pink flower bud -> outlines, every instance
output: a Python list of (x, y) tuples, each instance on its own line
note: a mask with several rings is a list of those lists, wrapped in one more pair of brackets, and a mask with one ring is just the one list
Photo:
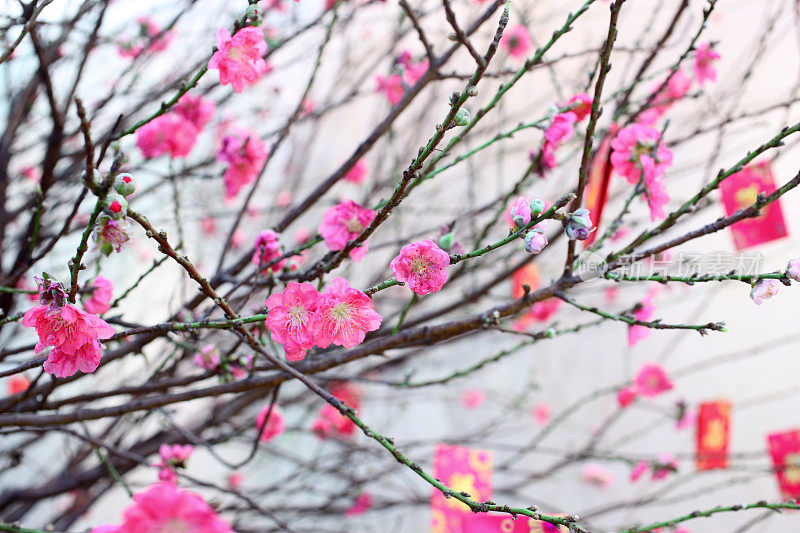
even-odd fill
[(765, 299), (769, 299), (777, 294), (781, 284), (777, 279), (761, 279), (752, 285), (750, 293), (750, 297), (756, 305), (761, 305)]
[(800, 258), (796, 259), (793, 259), (789, 261), (786, 272), (787, 276), (793, 280), (800, 282)]

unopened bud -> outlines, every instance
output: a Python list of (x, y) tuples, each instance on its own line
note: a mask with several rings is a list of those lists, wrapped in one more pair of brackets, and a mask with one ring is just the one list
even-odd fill
[(589, 210), (581, 208), (572, 213), (567, 221), (565, 230), (570, 240), (584, 240), (588, 239), (592, 231), (592, 223)]
[(536, 217), (543, 212), (545, 208), (545, 204), (543, 200), (539, 199), (534, 199), (530, 202), (531, 214), (532, 217)]
[(450, 232), (440, 237), (439, 242), (439, 247), (444, 250), (448, 250), (452, 247), (453, 243), (454, 236), (452, 232)]
[(124, 197), (131, 195), (136, 189), (136, 184), (131, 175), (127, 173), (121, 173), (115, 178), (114, 188), (118, 193)]
[(459, 126), (465, 126), (469, 125), (471, 119), (468, 110), (464, 108), (460, 108), (457, 112), (454, 118), (454, 123)]
[(107, 196), (104, 205), (104, 209), (111, 218), (117, 220), (124, 218), (127, 214), (128, 204), (127, 200), (121, 194), (112, 193)]
[(530, 253), (535, 255), (540, 253), (548, 244), (548, 240), (543, 230), (537, 228), (533, 228), (525, 234), (525, 250)]

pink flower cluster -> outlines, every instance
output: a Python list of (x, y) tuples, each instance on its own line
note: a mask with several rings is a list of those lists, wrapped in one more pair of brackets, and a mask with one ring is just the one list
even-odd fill
[(133, 497), (133, 504), (125, 510), (122, 524), (118, 526), (112, 525), (99, 526), (92, 529), (92, 533), (133, 533), (174, 531), (216, 533), (233, 533), (233, 529), (198, 495), (188, 490), (180, 490), (172, 483), (156, 483)]
[(319, 293), (315, 287), (309, 283), (289, 282), (282, 292), (272, 294), (267, 300), (267, 312), (266, 324), (271, 333), (273, 340), (283, 345), (288, 360), (294, 361), (303, 359), (307, 350), (317, 346), (325, 348), (332, 344), (350, 348), (360, 344), (364, 339), (367, 332), (376, 330), (380, 326), (381, 317), (372, 307), (372, 300), (360, 290), (351, 287), (345, 279), (337, 277), (331, 280), (323, 293)]
[(219, 70), (220, 84), (225, 85), (230, 84), (235, 92), (240, 93), (246, 85), (252, 84), (267, 71), (267, 65), (262, 56), (266, 53), (267, 47), (262, 30), (255, 27), (250, 26), (241, 29), (232, 36), (227, 29), (220, 29), (217, 34), (217, 51), (212, 55), (207, 68)]
[(376, 75), (377, 86), (376, 93), (384, 93), (391, 106), (396, 105), (402, 98), (405, 93), (407, 87), (414, 86), (429, 68), (429, 61), (426, 59), (415, 63), (412, 59), (410, 52), (404, 50), (395, 61), (393, 73), (387, 76)]
[(139, 34), (134, 38), (120, 41), (118, 45), (118, 52), (120, 56), (135, 58), (146, 50), (153, 52), (159, 52), (165, 50), (174, 36), (172, 31), (163, 32), (160, 26), (152, 19), (146, 16), (142, 16), (137, 19), (139, 30)]
[(194, 356), (193, 361), (195, 365), (208, 370), (212, 370), (218, 368), (221, 361), (219, 353), (213, 344), (207, 344)]
[(447, 268), (450, 264), (450, 256), (429, 238), (424, 240), (409, 244), (402, 248), (399, 255), (391, 261), (390, 266), (398, 282), (406, 282), (413, 292), (420, 296), (441, 290), (448, 277)]
[(619, 406), (624, 408), (631, 404), (636, 397), (640, 395), (644, 397), (655, 397), (674, 388), (674, 384), (669, 378), (664, 367), (656, 363), (648, 363), (642, 365), (634, 379), (633, 385), (622, 388), (617, 395), (617, 399)]
[(226, 192), (226, 198), (232, 198), (236, 196), (243, 186), (253, 181), (260, 171), (268, 155), (268, 150), (265, 143), (255, 134), (243, 129), (237, 129), (222, 139), (222, 147), (216, 159), (229, 164), (223, 176)]
[(696, 48), (695, 53), (695, 61), (693, 68), (695, 79), (700, 86), (704, 85), (706, 81), (714, 82), (717, 78), (717, 74), (713, 64), (721, 58), (720, 54), (713, 49), (709, 43), (703, 43)]
[(114, 285), (109, 279), (98, 275), (94, 279), (88, 286), (92, 291), (91, 296), (83, 302), (84, 308), (88, 313), (99, 315), (103, 314), (110, 309), (110, 305), (112, 298)]
[(179, 101), (172, 112), (161, 115), (143, 126), (138, 130), (136, 144), (146, 159), (159, 157), (166, 153), (172, 158), (178, 158), (187, 156), (195, 146), (198, 136), (215, 112), (214, 103), (197, 96), (185, 94)]
[(636, 123), (621, 129), (611, 143), (612, 152), (610, 156), (610, 160), (612, 167), (616, 173), (624, 177), (629, 183), (638, 184), (642, 179), (644, 190), (643, 195), (649, 206), (652, 220), (660, 219), (666, 216), (664, 209), (670, 198), (663, 183), (662, 178), (667, 168), (671, 166), (673, 161), (673, 154), (660, 140), (660, 133), (653, 126)]
[[(331, 207), (324, 213), (323, 218), (318, 230), (328, 248), (332, 251), (339, 251), (344, 249), (349, 241), (358, 237), (363, 231), (375, 219), (376, 211), (365, 208), (350, 200)], [(368, 251), (368, 243), (364, 242), (361, 246), (353, 248), (350, 253), (350, 258), (357, 262), (361, 261)]]
[[(634, 317), (641, 322), (649, 321), (653, 318), (655, 311), (654, 299), (660, 291), (658, 286), (654, 286), (650, 291), (645, 299), (643, 299), (633, 312)], [(639, 325), (629, 325), (628, 330), (628, 345), (632, 348), (642, 340), (650, 335), (651, 329), (645, 326)]]
[(72, 304), (67, 303), (61, 307), (44, 305), (37, 306), (27, 311), (22, 320), (22, 326), (35, 328), (39, 339), (34, 352), (39, 353), (48, 346), (53, 347), (43, 365), (45, 371), (57, 377), (66, 377), (75, 374), (78, 370), (88, 373), (93, 372), (99, 365), (101, 357), (101, 348), (99, 340), (111, 337), (115, 332), (114, 328), (95, 315), (87, 313)]
[(186, 445), (174, 444), (176, 445), (160, 444), (159, 453), (161, 460), (155, 467), (159, 468), (158, 476), (161, 481), (173, 484), (177, 484), (177, 478), (176, 469), (181, 468), (185, 468), (187, 462), (194, 450), (193, 445)]
[(584, 93), (574, 94), (562, 108), (570, 108), (572, 110), (559, 113), (554, 117), (551, 123), (545, 131), (544, 136), (545, 140), (541, 148), (540, 174), (544, 174), (545, 169), (555, 168), (557, 164), (555, 153), (560, 145), (570, 140), (574, 134), (574, 125), (586, 118), (591, 110), (592, 97)]
[(361, 492), (356, 498), (352, 506), (345, 511), (345, 516), (357, 516), (363, 514), (371, 508), (373, 504), (373, 498), (371, 494), (367, 492)]
[[(311, 429), (320, 439), (326, 439), (333, 435), (342, 438), (347, 438), (353, 435), (356, 428), (354, 422), (340, 413), (333, 405), (326, 403), (321, 409), (317, 418), (312, 424)], [(330, 389), (331, 394), (345, 403), (349, 407), (355, 410), (360, 409), (361, 395), (360, 390), (356, 387), (348, 383), (333, 383)]]
[[(282, 254), (281, 246), (278, 239), (278, 235), (273, 230), (264, 230), (258, 234), (254, 242), (254, 247), (255, 251), (251, 261), (254, 264), (267, 270), (266, 265), (279, 258)], [(286, 264), (286, 259), (283, 259), (271, 265), (270, 269), (274, 272), (282, 270)]]
[(633, 483), (638, 480), (652, 468), (652, 480), (655, 481), (666, 478), (669, 474), (677, 471), (678, 467), (678, 459), (671, 454), (667, 452), (660, 455), (658, 459), (651, 466), (651, 462), (643, 460), (636, 464), (632, 470), (630, 475), (630, 479)]

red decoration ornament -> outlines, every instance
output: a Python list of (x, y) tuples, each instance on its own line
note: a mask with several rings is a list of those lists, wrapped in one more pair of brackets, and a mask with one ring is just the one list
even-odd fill
[(699, 410), (697, 426), (697, 446), (696, 467), (698, 471), (727, 468), (727, 463), (730, 439), (730, 415), (731, 403), (725, 399), (701, 404)]

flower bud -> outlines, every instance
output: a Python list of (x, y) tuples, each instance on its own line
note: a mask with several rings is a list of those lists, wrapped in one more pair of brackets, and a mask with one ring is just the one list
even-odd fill
[(525, 243), (525, 250), (530, 253), (535, 255), (540, 253), (548, 244), (548, 240), (543, 230), (538, 228), (534, 228), (527, 232), (524, 239)]
[(581, 208), (572, 213), (567, 221), (565, 230), (570, 240), (586, 240), (590, 235), (592, 231), (592, 223), (589, 210)]
[(454, 236), (452, 232), (450, 232), (440, 237), (438, 244), (440, 248), (444, 250), (448, 250), (452, 247), (453, 243)]
[(763, 301), (776, 295), (781, 285), (781, 282), (775, 279), (768, 278), (766, 279), (761, 279), (752, 284), (750, 293), (750, 297), (756, 305), (761, 305)]
[(457, 112), (454, 118), (454, 123), (459, 126), (465, 126), (469, 125), (471, 119), (468, 110), (464, 108), (460, 108)]
[(530, 203), (531, 212), (531, 216), (534, 218), (543, 212), (545, 208), (545, 204), (543, 200), (539, 199), (533, 199)]
[(250, 4), (246, 10), (245, 16), (248, 21), (254, 26), (260, 25), (261, 21), (261, 14), (258, 5)]
[(136, 184), (131, 175), (127, 173), (120, 173), (115, 179), (114, 188), (118, 193), (124, 197), (131, 195), (136, 189)]
[(787, 267), (786, 274), (792, 280), (800, 282), (800, 258), (796, 259), (789, 260)]
[(104, 204), (104, 211), (113, 219), (118, 220), (124, 218), (127, 214), (128, 202), (121, 194), (111, 193), (106, 198)]

